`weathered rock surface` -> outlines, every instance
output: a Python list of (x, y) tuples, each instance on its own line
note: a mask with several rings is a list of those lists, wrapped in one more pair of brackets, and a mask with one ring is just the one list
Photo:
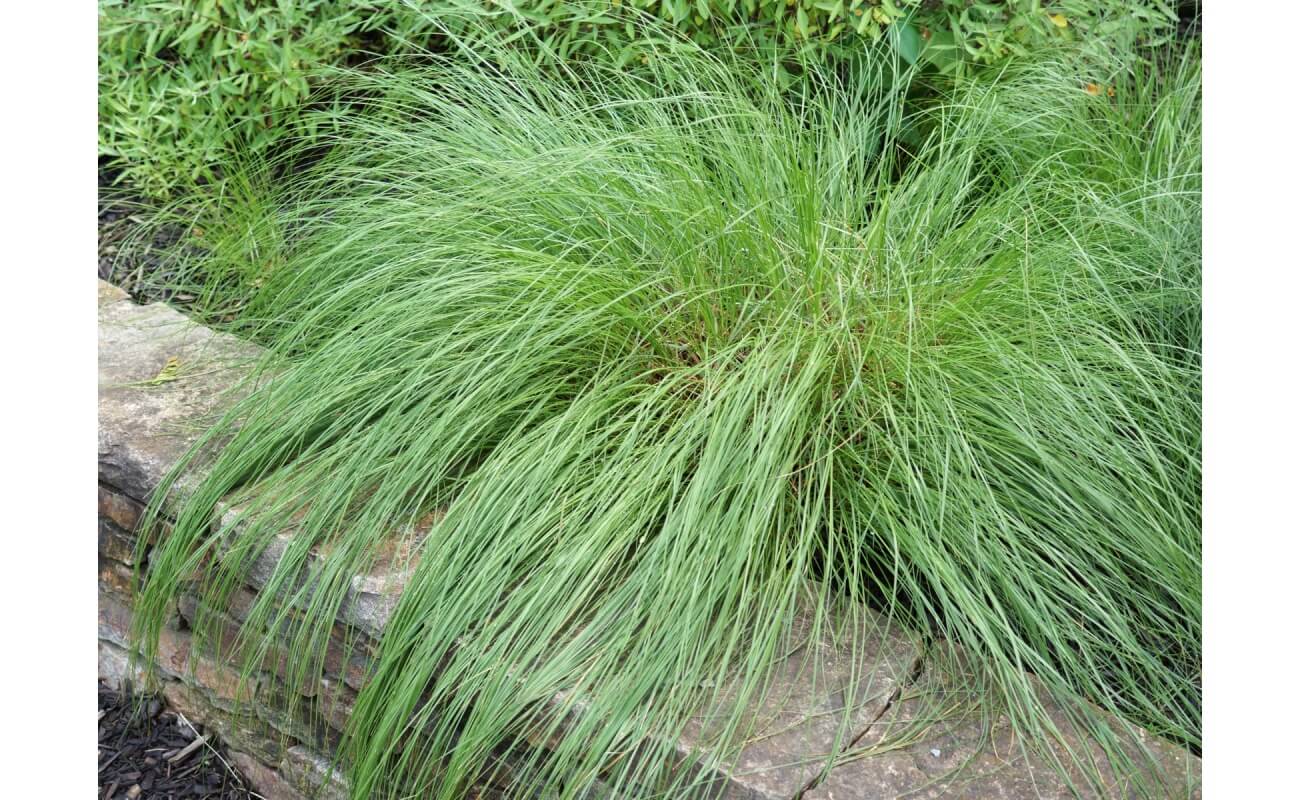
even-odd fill
[[(852, 752), (866, 755), (836, 766), (826, 778), (803, 796), (809, 800), (845, 800), (861, 798), (952, 798), (960, 800), (1054, 798), (1200, 798), (1200, 759), (1181, 748), (1096, 711), (1112, 730), (1129, 735), (1118, 740), (1132, 764), (1124, 770), (1116, 770), (1101, 747), (1034, 678), (1040, 698), (1060, 733), (1061, 743), (1053, 749), (1060, 768), (1015, 735), (1006, 714), (981, 713), (984, 699), (975, 693), (976, 679), (960, 662), (931, 656), (914, 686), (855, 745)], [(927, 726), (918, 738), (906, 734), (919, 723)], [(889, 744), (900, 740), (908, 743), (898, 748)]]
[(99, 293), (98, 359), (99, 425), (99, 479), (138, 501), (148, 499), (167, 473), (198, 440), (208, 424), (228, 408), (241, 391), (240, 383), (249, 373), (249, 366), (263, 351), (248, 343), (194, 323), (172, 308), (160, 304), (136, 305), (120, 290), (101, 282)]
[[(768, 800), (795, 797), (817, 777), (828, 757), (841, 752), (866, 731), (896, 697), (910, 674), (919, 666), (923, 651), (919, 642), (871, 610), (861, 607), (845, 608), (813, 637), (813, 612), (808, 602), (801, 604), (790, 638), (788, 653), (775, 666), (767, 694), (746, 704), (743, 718), (748, 729), (747, 744), (731, 762), (717, 765), (718, 776), (711, 788), (723, 797)], [(712, 709), (691, 721), (677, 742), (678, 755), (684, 759), (694, 752), (707, 749), (710, 732), (740, 704), (734, 694), (726, 691)], [(848, 649), (855, 640), (862, 648), (856, 651)], [(846, 708), (849, 712), (847, 728), (843, 724)]]

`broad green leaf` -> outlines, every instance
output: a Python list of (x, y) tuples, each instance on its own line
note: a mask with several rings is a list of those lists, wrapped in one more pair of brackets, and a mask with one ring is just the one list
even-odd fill
[(899, 22), (890, 27), (890, 35), (895, 49), (902, 58), (910, 65), (914, 65), (917, 61), (924, 46), (924, 42), (920, 34), (910, 22)]

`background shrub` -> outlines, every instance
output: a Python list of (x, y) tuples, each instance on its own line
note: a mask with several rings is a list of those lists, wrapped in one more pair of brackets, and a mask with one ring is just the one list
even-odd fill
[(865, 43), (887, 39), (908, 63), (923, 62), (945, 72), (963, 72), (973, 66), (997, 64), (1014, 55), (1023, 55), (1034, 47), (1079, 36), (1124, 38), (1155, 43), (1162, 41), (1178, 20), (1174, 9), (1160, 0), (1064, 0), (1046, 3), (1041, 0), (903, 0), (608, 0), (602, 3), (566, 0), (446, 0), (439, 4), (495, 18), (499, 26), (513, 30), (527, 29), (562, 58), (578, 52), (613, 53), (622, 64), (644, 55), (637, 26), (626, 17), (608, 12), (625, 6), (668, 22), (704, 47), (754, 48), (788, 62), (798, 57), (835, 61), (853, 57)]
[(284, 134), (285, 123), (298, 117), (296, 110), (312, 89), (311, 76), (325, 66), (339, 64), (386, 40), (366, 41), (368, 32), (391, 22), (389, 4), (351, 0), (143, 0), (99, 0), (99, 150), (137, 190), (153, 196), (167, 195), (178, 185), (215, 178), (214, 166), (226, 159), (232, 146), (258, 153)]
[(313, 138), (330, 114), (299, 115), (299, 111), (324, 69), (377, 54), (408, 52), (436, 44), (434, 32), (471, 41), (486, 35), (501, 35), (533, 50), (539, 59), (611, 58), (624, 67), (649, 60), (663, 20), (704, 47), (748, 51), (771, 61), (778, 79), (790, 81), (800, 61), (837, 62), (851, 60), (872, 42), (886, 42), (904, 61), (952, 75), (999, 63), (1036, 47), (1081, 36), (1103, 42), (1115, 37), (1156, 43), (1173, 31), (1178, 15), (1162, 0), (861, 0), (411, 0), (385, 3), (367, 0), (100, 0), (99, 151), (138, 192), (155, 197), (169, 196), (179, 185), (213, 180), (232, 151), (258, 155), (293, 130)]

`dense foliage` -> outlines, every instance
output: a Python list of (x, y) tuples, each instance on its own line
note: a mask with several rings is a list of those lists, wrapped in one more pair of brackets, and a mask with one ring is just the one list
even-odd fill
[[(300, 128), (302, 106), (328, 68), (376, 54), (413, 52), (447, 44), (444, 34), (473, 39), (476, 31), (506, 35), (545, 59), (595, 57), (634, 67), (650, 57), (659, 21), (706, 47), (742, 50), (773, 63), (778, 78), (788, 81), (798, 62), (840, 63), (857, 58), (871, 43), (883, 40), (907, 62), (920, 62), (949, 73), (1002, 61), (1051, 43), (1081, 37), (1101, 41), (1159, 41), (1171, 28), (1174, 14), (1160, 0), (1064, 0), (1045, 4), (1037, 0), (797, 0), (536, 0), (411, 0), (387, 3), (370, 0), (306, 0), (302, 2), (259, 2), (255, 0), (100, 0), (99, 142), (101, 155), (109, 157), (136, 190), (158, 197), (223, 175), (235, 154), (261, 153), (288, 136), (318, 137), (335, 119), (317, 112)], [(317, 107), (338, 101), (316, 96)]]
[(788, 66), (802, 59), (833, 63), (857, 58), (868, 44), (886, 39), (904, 61), (928, 63), (945, 73), (996, 64), (1051, 43), (1085, 37), (1155, 44), (1168, 34), (1177, 18), (1170, 6), (1159, 0), (1063, 0), (1046, 3), (1039, 0), (731, 0), (617, 0), (598, 4), (569, 0), (528, 0), (506, 4), (448, 0), (447, 6), (465, 9), (495, 7), (495, 11), (472, 14), (476, 22), (490, 18), (496, 27), (518, 35), (524, 31), (546, 49), (565, 59), (578, 52), (612, 57), (620, 66), (650, 56), (645, 47), (646, 30), (625, 16), (610, 13), (611, 8), (634, 7), (652, 19), (667, 23), (705, 48), (753, 51)]
[[(1200, 54), (1167, 54), (1159, 68), (1052, 51), (966, 83), (918, 120), (903, 112), (908, 77), (884, 62), (860, 64), (851, 77), (811, 64), (807, 92), (794, 100), (761, 67), (666, 40), (638, 73), (600, 61), (549, 71), (511, 51), (376, 66), (345, 79), (362, 106), (342, 120), (327, 155), (287, 179), (243, 175), (237, 214), (214, 214), (183, 267), (237, 311), (242, 331), (266, 344), (275, 380), (258, 388), (206, 436), (224, 445), (153, 551), (138, 608), (142, 642), (152, 645), (181, 591), (197, 590), (205, 609), (221, 612), (278, 530), (296, 533), (260, 601), (245, 611), (243, 668), (251, 675), (269, 650), (287, 644), (290, 675), (313, 686), (350, 580), (398, 535), (409, 536), (419, 563), (381, 642), (376, 673), (361, 694), (343, 752), (355, 796), (461, 797), (515, 738), (553, 741), (515, 776), (517, 787), (577, 798), (596, 777), (635, 796), (675, 795), (697, 777), (673, 765), (669, 744), (691, 717), (725, 690), (742, 701), (763, 692), (774, 653), (787, 651), (796, 607), (812, 608), (817, 626), (865, 604), (974, 659), (1029, 743), (1055, 735), (1026, 669), (1059, 696), (1079, 694), (1162, 735), (1196, 743), (1200, 735)], [(733, 753), (749, 732), (744, 714), (731, 712), (696, 756)], [(865, 649), (872, 633), (854, 624), (840, 634)], [(215, 507), (229, 497), (240, 510), (211, 527)]]
[(304, 0), (300, 2), (261, 2), (257, 0), (99, 0), (99, 154), (110, 157), (136, 189), (152, 195), (167, 195), (177, 188), (213, 178), (234, 149), (261, 152), (284, 135), (312, 88), (312, 76), (323, 66), (342, 63), (364, 50), (363, 34), (394, 22), (387, 3), (356, 0)]

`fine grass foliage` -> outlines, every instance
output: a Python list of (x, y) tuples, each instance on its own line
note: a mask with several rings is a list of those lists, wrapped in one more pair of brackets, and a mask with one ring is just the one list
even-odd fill
[[(578, 797), (596, 781), (634, 796), (678, 796), (704, 779), (699, 768), (735, 753), (750, 732), (739, 708), (726, 714), (687, 765), (671, 749), (677, 734), (726, 690), (743, 705), (765, 693), (775, 657), (830, 628), (854, 652), (869, 653), (879, 638), (862, 607), (924, 637), (934, 653), (967, 657), (1032, 747), (1058, 737), (1026, 672), (1060, 698), (1081, 696), (1164, 737), (1200, 744), (1200, 54), (1177, 51), (1146, 67), (1055, 51), (964, 85), (922, 116), (903, 115), (907, 73), (865, 63), (850, 75), (812, 68), (808, 91), (790, 98), (760, 69), (668, 41), (641, 73), (593, 62), (546, 73), (505, 49), (482, 61), (435, 55), (338, 76), (366, 101), (328, 140), (328, 154), (286, 179), (244, 175), (249, 197), (190, 254), (186, 270), (228, 290), (212, 300), (270, 350), (262, 383), (195, 446), (217, 452), (153, 549), (138, 604), (138, 635), (148, 651), (182, 592), (196, 591), (206, 609), (195, 630), (209, 641), (276, 533), (294, 533), (256, 602), (243, 609), (239, 653), (246, 677), (283, 649), (292, 696), (318, 679), (351, 579), (386, 553), (412, 551), (412, 579), (385, 631), (340, 753), (356, 797), (462, 797), (514, 742), (550, 740), (512, 772), (512, 790)], [(800, 609), (812, 609), (813, 631), (795, 629)]]

